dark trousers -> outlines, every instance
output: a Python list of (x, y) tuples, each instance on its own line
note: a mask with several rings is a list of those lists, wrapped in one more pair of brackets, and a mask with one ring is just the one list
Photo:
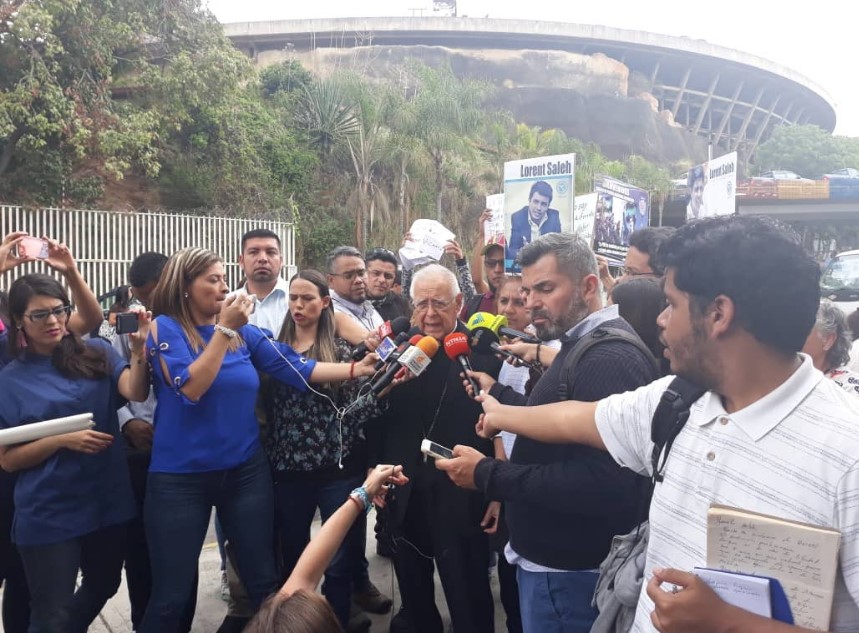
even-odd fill
[(454, 630), (471, 633), (494, 633), (494, 607), (489, 582), (489, 548), (487, 535), (478, 529), (465, 534), (458, 534), (444, 524), (448, 517), (433, 515), (427, 511), (428, 505), (423, 492), (416, 488), (410, 495), (403, 522), (394, 532), (394, 563), (402, 599), (412, 630), (418, 633), (443, 633), (443, 623), (435, 603), (433, 573), (435, 564), (439, 574)]
[[(302, 481), (278, 481), (275, 485), (275, 505), (284, 579), (292, 572), (301, 554), (309, 542), (311, 526), (317, 507), (324, 523), (346, 501), (351, 491), (363, 482), (359, 476), (349, 478), (318, 482)], [(361, 524), (367, 523), (360, 518), (351, 528), (325, 572), (325, 579), (322, 590), (345, 630), (348, 625), (353, 579), (363, 557)]]
[(517, 567), (507, 562), (503, 550), (497, 555), (499, 556), (497, 570), (498, 574), (500, 598), (506, 615), (506, 625), (508, 633), (522, 633), (523, 629), (520, 609), (518, 585), (516, 575)]
[(11, 541), (11, 528), (14, 512), (13, 492), (10, 488), (0, 495), (0, 580), (3, 584), (3, 597), (2, 618), (4, 633), (26, 633), (28, 629), (30, 620), (30, 596), (22, 563), (17, 549)]
[[(132, 630), (137, 630), (141, 623), (151, 595), (152, 575), (149, 551), (146, 539), (143, 516), (146, 485), (151, 457), (151, 452), (138, 450), (128, 447), (126, 453), (132, 487), (138, 512), (138, 516), (128, 524), (127, 546), (125, 556), (125, 571), (131, 611)], [(198, 577), (195, 575), (193, 586), (186, 603), (181, 622), (180, 633), (190, 633), (196, 607)]]
[[(77, 538), (53, 544), (18, 547), (24, 567), (31, 596), (31, 617), (29, 633), (85, 633), (104, 605), (116, 592), (120, 584), (123, 555), (125, 545), (126, 525), (121, 524), (98, 530)], [(83, 574), (81, 586), (75, 591), (79, 568)]]
[(186, 601), (193, 584), (199, 557), (208, 527), (212, 508), (216, 508), (226, 534), (235, 552), (239, 574), (255, 607), (278, 588), (278, 584), (273, 547), (273, 489), (268, 463), (261, 449), (250, 459), (233, 469), (200, 473), (177, 474), (149, 472), (144, 517), (153, 575), (152, 594), (140, 629), (140, 633), (178, 633)]

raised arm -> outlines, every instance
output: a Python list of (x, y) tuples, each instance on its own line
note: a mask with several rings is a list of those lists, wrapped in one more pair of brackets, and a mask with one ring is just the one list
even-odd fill
[(43, 237), (48, 244), (48, 258), (44, 260), (47, 265), (61, 273), (64, 277), (69, 287), (71, 298), (75, 306), (75, 312), (70, 316), (68, 328), (80, 336), (87, 334), (103, 322), (103, 313), (96, 297), (81, 274), (69, 249), (66, 245), (47, 237)]
[(483, 404), (484, 412), (478, 425), (478, 433), (483, 437), (492, 437), (502, 430), (514, 433), (547, 443), (578, 443), (606, 450), (596, 424), (595, 415), (598, 403), (570, 401), (530, 407), (520, 407), (503, 405), (490, 395), (485, 393), (476, 399)]
[(319, 532), (308, 544), (280, 592), (290, 595), (299, 590), (314, 591), (329, 564), (355, 520), (365, 511), (365, 503), (377, 495), (383, 494), (387, 489), (387, 484), (403, 485), (409, 481), (402, 471), (402, 466), (378, 465), (368, 476), (362, 487), (366, 495), (350, 495), (343, 504), (322, 526)]

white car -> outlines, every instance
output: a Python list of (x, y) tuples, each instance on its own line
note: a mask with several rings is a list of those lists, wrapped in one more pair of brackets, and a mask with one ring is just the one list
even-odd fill
[(859, 307), (859, 249), (841, 253), (832, 258), (822, 273), (820, 285), (821, 289), (821, 297), (832, 301), (848, 315)]

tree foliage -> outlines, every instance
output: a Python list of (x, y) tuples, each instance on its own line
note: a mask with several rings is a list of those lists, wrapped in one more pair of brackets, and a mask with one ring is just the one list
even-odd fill
[(833, 136), (821, 128), (811, 125), (788, 126), (777, 127), (769, 139), (759, 147), (754, 163), (758, 172), (776, 169), (787, 169), (809, 178), (816, 178), (831, 171), (845, 167), (859, 167), (859, 138)]

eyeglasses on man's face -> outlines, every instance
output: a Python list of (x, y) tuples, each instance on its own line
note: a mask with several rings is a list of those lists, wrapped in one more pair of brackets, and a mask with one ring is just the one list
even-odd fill
[(23, 314), (33, 323), (40, 323), (45, 321), (48, 317), (53, 316), (59, 319), (69, 315), (72, 307), (65, 305), (52, 309), (37, 310)]
[(426, 312), (430, 307), (437, 312), (443, 312), (453, 304), (454, 299), (446, 301), (435, 299), (424, 299), (414, 303), (414, 312)]
[(354, 281), (357, 277), (363, 278), (367, 276), (367, 269), (358, 269), (356, 270), (349, 271), (342, 273), (328, 273), (332, 276), (336, 277), (340, 277), (349, 282)]

